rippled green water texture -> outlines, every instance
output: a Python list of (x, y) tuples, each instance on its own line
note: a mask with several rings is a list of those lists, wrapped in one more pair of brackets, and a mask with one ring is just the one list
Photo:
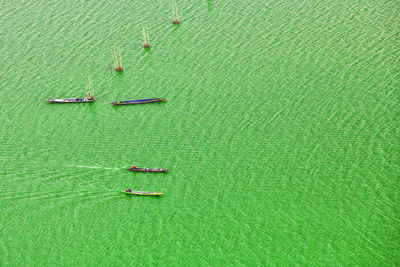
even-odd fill
[[(178, 1), (182, 25), (172, 25), (172, 1), (15, 1), (3, 0), (0, 11), (0, 50), (1, 54), (0, 123), (0, 266), (120, 266), (124, 265), (209, 266), (311, 265), (316, 266), (391, 266), (399, 264), (399, 175), (398, 43), (399, 5), (394, 1), (260, 1), (189, 1)], [(46, 104), (44, 99), (82, 97), (87, 93), (87, 75), (92, 77), (96, 95), (96, 103), (67, 105)], [(120, 107), (111, 106), (110, 101), (165, 97), (168, 103)], [(124, 72), (120, 74), (110, 71), (112, 48), (119, 48), (123, 54)], [(119, 192), (129, 187), (136, 190), (160, 191), (166, 194), (160, 198), (127, 196)], [(124, 169), (131, 166), (170, 168), (169, 174), (130, 173)], [(153, 46), (149, 52), (143, 49), (140, 16), (145, 23)]]

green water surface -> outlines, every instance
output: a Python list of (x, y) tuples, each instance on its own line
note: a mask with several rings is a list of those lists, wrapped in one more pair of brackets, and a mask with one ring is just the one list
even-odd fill
[[(172, 1), (80, 1), (4, 0), (0, 5), (0, 208), (0, 266), (11, 266), (350, 266), (394, 266), (400, 264), (399, 249), (399, 71), (398, 66), (399, 6), (396, 1), (300, 1), (252, 0), (240, 1), (220, 0), (194, 1), (182, 0), (178, 2), (182, 24), (172, 25)], [(46, 98), (85, 97), (87, 90), (87, 75), (91, 75), (96, 93), (96, 103), (60, 105), (44, 103)], [(110, 101), (165, 97), (166, 103), (113, 107)], [(164, 192), (161, 198), (126, 196), (119, 191), (127, 189)], [(112, 51), (115, 47), (122, 52), (124, 73), (111, 72)], [(124, 169), (133, 166), (171, 169), (168, 174), (132, 173)], [(143, 50), (141, 17), (146, 25), (152, 45), (150, 51)]]

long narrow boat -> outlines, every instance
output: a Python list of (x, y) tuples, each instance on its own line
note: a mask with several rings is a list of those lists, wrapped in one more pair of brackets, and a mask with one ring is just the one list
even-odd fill
[(81, 98), (63, 99), (47, 99), (46, 101), (49, 103), (79, 103), (92, 102), (96, 101), (94, 99), (90, 99), (87, 97), (85, 98)]
[(62, 99), (47, 99), (46, 101), (49, 103), (79, 103), (94, 102), (95, 100), (92, 82), (90, 76), (89, 77), (89, 91), (88, 95), (84, 98), (80, 98)]
[(135, 166), (132, 167), (128, 169), (129, 171), (142, 172), (164, 172), (162, 173), (168, 172), (168, 169), (160, 169), (152, 168), (154, 169), (148, 168), (138, 168)]
[(160, 196), (164, 194), (160, 192), (151, 192), (137, 191), (133, 191), (129, 189), (121, 192), (123, 192), (123, 193), (131, 195), (135, 195), (148, 196)]
[(137, 104), (154, 103), (167, 101), (165, 99), (161, 98), (154, 98), (152, 99), (146, 99), (138, 100), (122, 101), (118, 101), (110, 103), (113, 105), (133, 105)]

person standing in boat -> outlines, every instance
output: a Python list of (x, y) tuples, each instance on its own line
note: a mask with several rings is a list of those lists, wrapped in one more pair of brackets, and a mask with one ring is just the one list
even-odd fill
[(87, 100), (94, 100), (94, 96), (90, 94), (87, 96)]

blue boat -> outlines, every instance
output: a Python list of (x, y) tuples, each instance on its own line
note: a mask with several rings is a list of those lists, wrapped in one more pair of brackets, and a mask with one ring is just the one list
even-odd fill
[(122, 101), (118, 101), (110, 103), (113, 105), (131, 105), (140, 104), (151, 103), (162, 102), (166, 101), (165, 99), (161, 98), (154, 98), (152, 99), (146, 99), (138, 100)]

